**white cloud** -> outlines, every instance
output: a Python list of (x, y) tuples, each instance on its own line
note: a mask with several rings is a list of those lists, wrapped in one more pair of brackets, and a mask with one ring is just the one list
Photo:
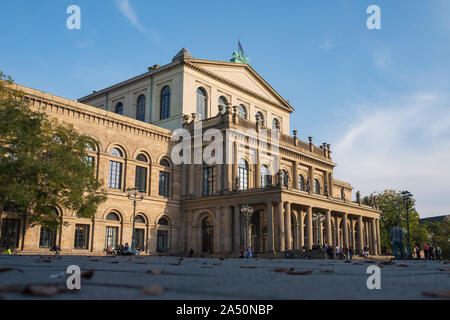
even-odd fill
[(417, 207), (421, 216), (430, 216), (450, 213), (450, 97), (445, 95), (436, 95), (424, 93), (418, 93), (405, 97), (399, 97), (357, 107), (357, 111), (349, 126), (336, 145), (333, 159), (338, 165), (336, 172), (337, 177), (352, 183), (356, 190), (361, 190), (362, 194), (366, 194), (387, 189), (407, 190), (414, 194), (417, 201)]
[(325, 40), (320, 46), (320, 49), (324, 51), (329, 51), (335, 48), (335, 44), (330, 40), (329, 39)]
[(378, 67), (380, 68), (384, 68), (388, 66), (392, 63), (392, 55), (390, 50), (386, 48), (378, 48), (373, 54), (373, 64)]
[(115, 2), (117, 7), (121, 12), (130, 22), (135, 28), (144, 33), (152, 40), (158, 42), (160, 41), (159, 38), (158, 34), (154, 31), (149, 29), (146, 29), (140, 22), (136, 13), (135, 9), (131, 6), (130, 1), (131, 0), (115, 0)]

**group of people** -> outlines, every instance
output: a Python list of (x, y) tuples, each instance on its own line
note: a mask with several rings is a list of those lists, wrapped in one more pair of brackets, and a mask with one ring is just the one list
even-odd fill
[(240, 255), (239, 258), (244, 258), (248, 259), (253, 257), (253, 255), (251, 249), (252, 248), (245, 248), (247, 249), (242, 248), (240, 251)]
[[(354, 255), (354, 252), (352, 247), (348, 247), (342, 248), (337, 245), (336, 246), (328, 245), (328, 243), (325, 243), (323, 247), (323, 248), (326, 252), (329, 259), (335, 259), (333, 258), (344, 260), (342, 259), (348, 260), (352, 260)], [(359, 253), (360, 258), (361, 257), (365, 257), (367, 258), (369, 254), (369, 248), (366, 246), (363, 251)], [(313, 250), (318, 249), (321, 247), (318, 245), (313, 245)]]
[[(131, 247), (130, 247), (128, 243), (125, 243), (125, 245), (121, 244), (116, 246), (118, 247), (114, 248), (112, 246), (108, 246), (105, 250), (107, 255), (115, 256), (119, 255), (130, 256), (128, 255), (133, 255), (133, 251)], [(135, 255), (140, 255), (141, 251), (141, 247), (137, 246), (135, 248)]]
[[(400, 258), (403, 259), (405, 258), (404, 245), (403, 243), (404, 239), (404, 233), (403, 229), (398, 226), (397, 222), (390, 232), (390, 239), (392, 244), (394, 248), (394, 255), (395, 259), (398, 259), (398, 251), (400, 251)], [(442, 251), (438, 244), (434, 248), (432, 244), (423, 243), (424, 259), (427, 260), (441, 260)], [(421, 249), (419, 244), (417, 243), (414, 249), (416, 254), (416, 259), (421, 259), (421, 253), (422, 249)], [(390, 255), (392, 254), (388, 248), (387, 254)]]

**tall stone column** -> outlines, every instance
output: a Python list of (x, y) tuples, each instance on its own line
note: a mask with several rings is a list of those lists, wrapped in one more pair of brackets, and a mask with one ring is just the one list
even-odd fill
[(195, 192), (195, 166), (196, 168), (195, 164), (191, 163), (189, 166), (189, 196), (194, 196)]
[(376, 255), (378, 254), (378, 243), (376, 227), (376, 223), (375, 219), (373, 219), (371, 220), (372, 234), (373, 250), (373, 254)]
[(217, 166), (216, 164), (217, 171), (216, 188), (215, 193), (219, 195), (221, 194), (224, 186), (223, 179), (223, 166), (222, 164), (218, 164)]
[(333, 186), (334, 182), (333, 177), (333, 172), (331, 172), (328, 174), (329, 180), (329, 193), (330, 197), (333, 197)]
[(283, 207), (283, 202), (279, 201), (281, 202), (278, 202), (278, 227), (279, 225), (278, 231), (279, 237), (279, 242), (278, 251), (280, 252), (285, 251), (285, 227)]
[(309, 177), (310, 185), (309, 194), (313, 194), (314, 192), (314, 179), (315, 167), (311, 166), (309, 169)]
[(257, 159), (256, 163), (255, 174), (255, 187), (257, 188), (261, 188), (261, 163), (259, 147), (258, 150), (256, 152)]
[(305, 246), (304, 239), (304, 215), (302, 210), (300, 210), (298, 211), (299, 227), (299, 249), (303, 249), (304, 244)]
[(326, 225), (327, 231), (326, 238), (327, 236), (326, 240), (329, 246), (333, 245), (332, 244), (332, 233), (331, 216), (331, 210), (326, 210)]
[(289, 202), (285, 202), (285, 230), (286, 246), (285, 244), (286, 250), (292, 250), (292, 229), (291, 210), (291, 205)]
[(293, 184), (293, 188), (297, 190), (299, 189), (298, 176), (299, 178), (298, 168), (298, 164), (297, 162), (293, 162), (293, 178), (292, 176)]
[(381, 255), (382, 254), (381, 249), (381, 245), (380, 230), (379, 219), (376, 219), (376, 225), (377, 241), (378, 255)]
[[(184, 196), (188, 193), (186, 189), (187, 189), (187, 184), (189, 180), (188, 177), (188, 164), (182, 164), (182, 174), (181, 191), (181, 195)], [(149, 189), (151, 189), (150, 187)]]
[(217, 253), (224, 253), (222, 238), (222, 211), (222, 207), (216, 207), (215, 212), (215, 222), (216, 227), (215, 229), (216, 237), (215, 241), (216, 243), (214, 246), (214, 252)]
[(363, 220), (361, 215), (357, 217), (358, 221), (358, 236), (359, 246), (358, 248), (359, 252), (363, 251), (364, 244), (363, 237)]
[(298, 222), (298, 220), (295, 226), (295, 229), (296, 235), (293, 248), (295, 250), (299, 250), (301, 249), (300, 244), (300, 237), (301, 235), (300, 230), (300, 226)]
[(224, 250), (227, 254), (232, 252), (232, 241), (233, 237), (232, 230), (232, 210), (230, 206), (226, 206), (224, 209), (224, 213), (223, 217), (224, 221), (223, 226), (224, 230), (223, 232), (224, 246)]
[(351, 227), (351, 231), (352, 239), (351, 244), (353, 252), (357, 251), (356, 250), (355, 239), (355, 220), (353, 217), (350, 221)]
[(348, 234), (347, 213), (344, 213), (343, 216), (343, 229), (344, 235), (343, 237), (344, 243), (343, 247), (345, 248), (345, 247), (349, 248), (349, 238)]
[(232, 179), (232, 185), (234, 181), (234, 180), (238, 174), (238, 160), (239, 162), (238, 155), (238, 143), (236, 140), (233, 144), (233, 163), (232, 170), (233, 168)]
[(308, 238), (307, 249), (311, 250), (313, 245), (313, 233), (312, 214), (312, 207), (310, 206), (308, 207), (307, 208), (307, 213), (306, 218), (307, 222)]
[(273, 219), (273, 205), (272, 201), (270, 201), (266, 203), (267, 207), (268, 225), (268, 242), (267, 246), (268, 246), (267, 250), (269, 253), (273, 253), (274, 251), (274, 231), (273, 224), (274, 226)]
[(235, 204), (234, 209), (234, 222), (233, 220), (234, 229), (233, 227), (234, 234), (233, 238), (234, 250), (235, 253), (239, 253), (241, 248), (241, 243), (240, 238), (241, 240), (240, 229), (240, 206)]

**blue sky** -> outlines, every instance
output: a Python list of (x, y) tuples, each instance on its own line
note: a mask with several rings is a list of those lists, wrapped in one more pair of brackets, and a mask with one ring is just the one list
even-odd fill
[[(217, 1), (79, 0), (1, 1), (0, 40), (0, 70), (11, 75), (18, 83), (61, 96), (74, 99), (146, 71), (148, 66), (167, 63), (184, 46), (197, 58), (228, 61), (236, 47), (239, 36), (253, 68), (295, 107), (296, 111), (291, 118), (291, 129), (298, 129), (302, 140), (312, 135), (317, 145), (324, 141), (332, 144), (333, 160), (338, 164), (335, 177), (349, 182), (364, 194), (389, 188), (407, 189), (415, 195), (420, 216), (430, 216), (450, 213), (450, 0), (405, 0), (249, 1), (231, 2)], [(67, 30), (66, 25), (66, 8), (73, 4), (79, 5), (82, 15), (81, 30)], [(367, 7), (373, 3), (381, 8), (381, 30), (367, 30)]]

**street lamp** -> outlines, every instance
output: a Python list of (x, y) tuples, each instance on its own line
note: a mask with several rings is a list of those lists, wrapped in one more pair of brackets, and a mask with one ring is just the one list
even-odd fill
[(407, 239), (408, 259), (412, 259), (411, 242), (410, 236), (409, 221), (409, 207), (412, 200), (413, 195), (408, 191), (404, 191), (402, 192), (401, 192), (403, 200), (404, 200), (406, 207), (406, 214), (407, 234)]
[(141, 193), (138, 188), (129, 188), (125, 191), (127, 191), (127, 196), (129, 200), (133, 201), (133, 217), (132, 238), (132, 242), (131, 244), (132, 254), (135, 255), (135, 217), (136, 207), (137, 201), (142, 201), (144, 198), (144, 193)]
[(240, 209), (241, 213), (246, 219), (246, 249), (249, 248), (249, 220), (252, 215), (254, 210), (253, 207), (252, 207), (247, 204), (243, 204)]

